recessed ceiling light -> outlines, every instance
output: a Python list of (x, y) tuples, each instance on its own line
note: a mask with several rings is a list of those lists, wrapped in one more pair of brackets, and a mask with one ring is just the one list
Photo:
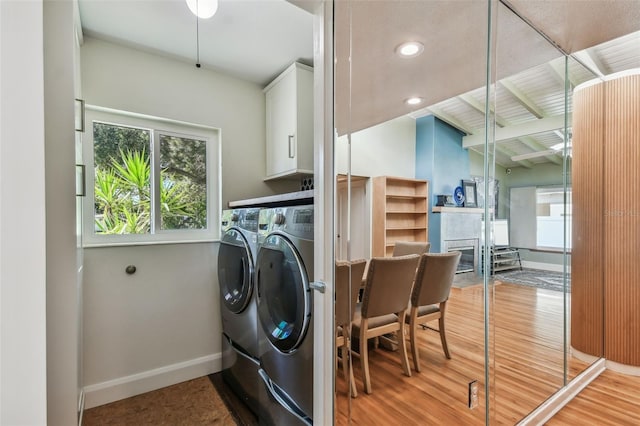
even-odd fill
[(405, 58), (414, 57), (420, 54), (424, 50), (424, 46), (421, 42), (412, 41), (411, 42), (407, 42), (400, 45), (395, 49), (396, 53), (400, 56)]
[(423, 101), (423, 99), (419, 97), (412, 97), (407, 99), (406, 98), (405, 103), (408, 105), (417, 105), (422, 103)]

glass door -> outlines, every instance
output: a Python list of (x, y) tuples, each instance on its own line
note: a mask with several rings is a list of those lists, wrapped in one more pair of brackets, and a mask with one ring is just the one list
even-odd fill
[[(439, 334), (429, 328), (438, 328), (438, 320), (417, 331), (417, 343), (422, 369), (419, 374), (411, 363), (411, 376), (405, 375), (398, 360), (398, 342), (406, 336), (396, 333), (369, 344), (369, 364), (372, 386), (370, 395), (364, 392), (358, 336), (351, 334), (351, 344), (336, 351), (335, 424), (485, 424), (487, 415), (485, 301), (486, 287), (480, 261), (484, 193), (480, 182), (473, 177), (482, 174), (482, 157), (464, 148), (462, 139), (470, 134), (485, 138), (485, 111), (466, 104), (460, 109), (468, 124), (453, 118), (453, 105), (461, 95), (480, 88), (478, 102), (483, 103), (487, 74), (488, 3), (473, 1), (443, 2), (335, 2), (335, 150), (336, 223), (334, 236), (337, 266), (350, 263), (352, 275), (344, 281), (349, 290), (362, 286), (362, 278), (354, 272), (359, 259), (369, 260), (378, 256), (392, 256), (396, 244), (403, 242), (428, 242), (432, 253), (443, 253), (452, 248), (463, 248), (466, 252), (464, 267), (455, 277), (447, 304), (445, 326), (451, 360), (446, 357)], [(477, 190), (477, 200), (468, 192), (467, 205), (449, 204), (456, 192), (466, 182)], [(356, 304), (353, 315), (357, 322), (359, 308)], [(345, 329), (337, 326), (336, 339)], [(410, 348), (407, 329), (406, 344)]]

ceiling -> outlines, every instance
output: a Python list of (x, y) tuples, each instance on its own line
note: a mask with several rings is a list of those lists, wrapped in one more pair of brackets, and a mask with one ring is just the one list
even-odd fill
[(184, 0), (78, 0), (80, 19), (84, 36), (89, 36), (191, 62), (195, 65), (197, 57), (197, 29), (199, 33), (199, 56), (202, 67), (219, 71), (265, 86), (295, 60), (312, 66), (313, 54), (313, 16), (308, 12), (284, 0), (220, 0), (217, 12), (211, 19), (199, 19), (196, 26), (196, 18), (189, 10)]
[[(340, 134), (359, 130), (408, 114), (415, 118), (432, 113), (465, 132), (464, 145), (481, 153), (484, 118), (486, 66), (487, 3), (482, 0), (386, 0), (336, 1), (335, 24), (336, 52), (336, 126)], [(531, 167), (540, 162), (560, 162), (560, 157), (557, 153), (514, 161), (512, 157), (543, 151), (563, 140), (557, 116), (563, 113), (564, 85), (560, 75), (564, 61), (561, 52), (510, 10), (515, 10), (539, 29), (562, 50), (573, 54), (596, 73), (591, 72), (574, 60), (570, 65), (570, 78), (573, 85), (592, 79), (599, 73), (605, 75), (640, 65), (640, 0), (511, 0), (493, 4), (496, 79), (501, 82), (495, 87), (496, 136), (500, 139), (496, 149), (496, 161), (505, 167)], [(312, 65), (313, 49), (313, 19), (310, 13), (284, 0), (220, 0), (218, 12), (212, 19), (198, 21), (200, 62), (203, 67), (231, 74), (264, 86), (295, 60)], [(196, 21), (183, 0), (78, 0), (83, 34), (196, 63)], [(394, 52), (395, 47), (407, 40), (419, 40), (426, 46), (422, 55), (411, 59), (399, 58)], [(421, 96), (424, 101), (421, 107), (409, 107), (403, 101), (411, 96)], [(317, 0), (290, 0), (310, 11)]]

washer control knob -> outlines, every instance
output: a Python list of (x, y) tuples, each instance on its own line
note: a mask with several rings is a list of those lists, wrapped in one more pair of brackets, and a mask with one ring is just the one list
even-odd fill
[(239, 219), (239, 217), (238, 213), (233, 213), (231, 219), (232, 222), (237, 222)]
[(278, 225), (281, 225), (285, 223), (285, 215), (281, 213), (277, 213), (274, 219), (274, 223)]

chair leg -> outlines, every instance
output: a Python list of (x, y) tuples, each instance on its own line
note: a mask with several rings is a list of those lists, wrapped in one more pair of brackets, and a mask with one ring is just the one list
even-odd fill
[(366, 332), (368, 325), (366, 319), (363, 319), (361, 324), (360, 341), (359, 343), (360, 347), (360, 360), (362, 368), (363, 379), (365, 392), (368, 394), (372, 393), (370, 377), (369, 369), (368, 356), (368, 341), (366, 336)]
[(417, 342), (417, 323), (416, 325), (417, 318), (416, 314), (412, 313), (410, 321), (410, 341), (415, 372), (420, 372), (421, 370), (419, 359), (419, 354)]
[(405, 374), (409, 377), (411, 377), (411, 370), (409, 364), (406, 348), (406, 342), (404, 338), (404, 330), (405, 314), (404, 310), (398, 314), (398, 321), (400, 329), (398, 333), (399, 337), (398, 339), (398, 343), (400, 350), (400, 354), (402, 367)]
[(448, 347), (446, 339), (445, 320), (445, 307), (441, 305), (440, 310), (441, 310), (440, 314), (439, 323), (439, 332), (444, 353), (447, 359), (451, 359), (451, 356)]
[(343, 374), (346, 382), (349, 379), (348, 370), (349, 363), (348, 358), (348, 349), (349, 339), (345, 337), (344, 342), (341, 348), (342, 348), (341, 361), (342, 362)]
[(351, 352), (351, 342), (350, 338), (346, 338), (345, 343), (342, 349), (343, 355), (343, 367), (345, 378), (348, 382), (351, 389), (351, 397), (357, 397), (357, 391), (353, 371), (353, 358)]
[[(348, 378), (349, 376), (349, 381), (351, 388), (351, 397), (354, 398), (358, 396), (353, 371), (353, 360), (351, 356), (348, 357), (347, 367), (349, 371)], [(349, 351), (345, 353), (350, 355), (350, 351)]]

